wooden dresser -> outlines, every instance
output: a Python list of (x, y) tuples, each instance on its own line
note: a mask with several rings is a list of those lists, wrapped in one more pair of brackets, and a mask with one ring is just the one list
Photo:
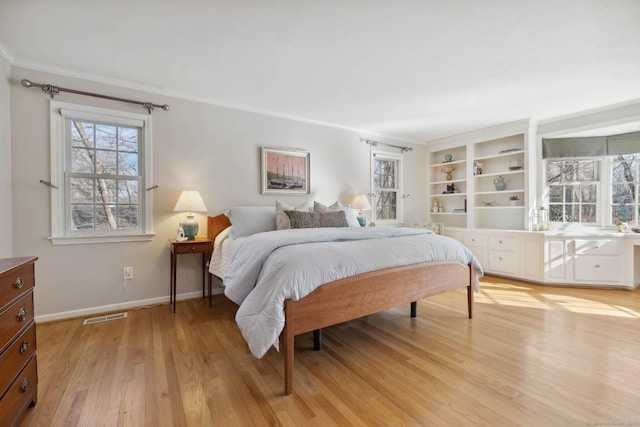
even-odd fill
[(38, 257), (24, 257), (20, 258), (0, 259), (0, 425), (5, 426), (18, 426), (25, 411), (36, 404), (37, 398), (36, 328), (34, 320), (34, 311), (33, 292), (35, 284), (34, 264)]

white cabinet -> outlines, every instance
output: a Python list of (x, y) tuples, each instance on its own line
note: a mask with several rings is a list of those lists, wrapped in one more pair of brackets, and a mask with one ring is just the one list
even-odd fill
[(574, 244), (573, 277), (575, 281), (582, 281), (591, 283), (606, 282), (620, 282), (623, 277), (623, 258), (620, 256), (622, 243), (619, 239), (574, 239), (572, 243)]
[(517, 259), (516, 250), (516, 242), (514, 237), (496, 236), (489, 236), (488, 255), (488, 261), (487, 270), (496, 273), (501, 274), (516, 275), (516, 263)]
[(565, 243), (565, 239), (560, 239), (546, 238), (544, 244), (544, 280), (550, 282), (562, 282), (566, 280), (565, 269), (568, 260), (566, 256)]

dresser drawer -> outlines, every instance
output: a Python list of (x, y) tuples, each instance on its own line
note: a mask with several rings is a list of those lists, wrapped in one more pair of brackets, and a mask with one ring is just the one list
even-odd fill
[(476, 246), (485, 247), (486, 245), (486, 236), (480, 234), (466, 233), (465, 233), (463, 242), (465, 246)]
[(12, 384), (0, 401), (0, 420), (2, 420), (3, 426), (15, 426), (19, 425), (22, 415), (32, 402), (36, 403), (37, 397), (37, 365), (35, 353), (28, 364)]
[(34, 317), (33, 292), (29, 290), (29, 292), (13, 303), (0, 313), (0, 345), (4, 347), (4, 345), (12, 341), (14, 336), (33, 321)]
[(209, 242), (199, 242), (195, 241), (195, 242), (184, 243), (176, 244), (174, 245), (176, 254), (201, 253), (206, 252), (212, 250), (212, 244)]
[(18, 297), (30, 289), (34, 287), (34, 263), (29, 263), (10, 270), (4, 273), (0, 278), (0, 307), (1, 307)]
[(618, 257), (593, 257), (583, 256), (574, 258), (574, 276), (575, 280), (590, 282), (616, 282), (621, 279), (622, 263)]
[(35, 322), (31, 326), (19, 336), (7, 350), (0, 354), (0, 365), (3, 369), (0, 369), (0, 396), (1, 396), (34, 353), (36, 346)]
[(574, 240), (575, 248), (575, 255), (618, 255), (621, 251), (621, 242), (618, 240), (595, 240), (578, 239)]
[(516, 246), (515, 243), (515, 238), (511, 237), (505, 237), (489, 236), (489, 249), (495, 249), (505, 251), (514, 251)]
[(515, 274), (516, 265), (515, 260), (515, 255), (513, 252), (499, 251), (489, 251), (489, 256), (488, 271), (491, 272), (502, 273)]

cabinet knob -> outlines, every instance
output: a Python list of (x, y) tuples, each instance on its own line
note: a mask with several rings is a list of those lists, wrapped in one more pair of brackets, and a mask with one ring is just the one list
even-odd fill
[(600, 265), (597, 264), (593, 267), (596, 268), (600, 268)]
[(473, 242), (475, 242), (475, 239), (473, 238), (470, 240)]
[(197, 247), (193, 246), (192, 245), (191, 250), (195, 250), (196, 248)]
[(29, 342), (28, 341), (24, 341), (21, 345), (19, 350), (21, 355), (24, 355), (27, 351), (29, 346)]
[(24, 308), (20, 308), (20, 309), (18, 313), (18, 321), (21, 322), (25, 321), (27, 316), (27, 312)]
[(502, 240), (499, 240), (499, 244), (502, 244), (503, 243)]
[(19, 276), (14, 283), (13, 287), (16, 289), (18, 289), (22, 288), (23, 284), (23, 281)]
[(501, 257), (499, 257), (499, 260), (501, 261), (504, 259)]
[(23, 381), (21, 386), (21, 390), (22, 392), (26, 392), (30, 384), (30, 381), (28, 377), (26, 377)]

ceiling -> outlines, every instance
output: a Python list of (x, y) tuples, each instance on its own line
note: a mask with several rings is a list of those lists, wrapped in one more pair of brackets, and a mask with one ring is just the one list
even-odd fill
[(544, 119), (640, 98), (640, 0), (457, 0), (445, 1), (321, 0), (188, 0), (109, 0), (85, 2), (74, 0), (0, 0), (0, 49), (13, 65), (116, 84), (154, 93), (354, 129), (369, 135), (387, 136), (404, 142), (422, 142), (525, 118)]

